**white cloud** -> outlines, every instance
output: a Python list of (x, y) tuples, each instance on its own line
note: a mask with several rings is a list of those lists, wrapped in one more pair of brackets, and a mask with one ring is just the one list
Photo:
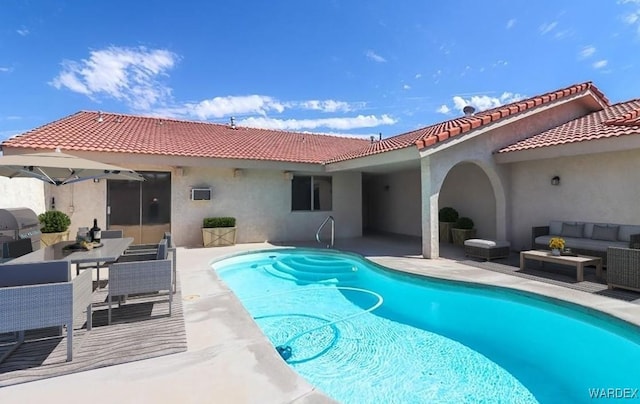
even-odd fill
[(554, 38), (559, 39), (561, 39), (573, 36), (573, 32), (570, 30), (564, 30), (562, 31), (558, 31), (554, 34)]
[(506, 29), (510, 29), (514, 27), (516, 23), (517, 20), (515, 19), (509, 19), (506, 25)]
[(543, 35), (544, 35), (550, 32), (555, 29), (558, 24), (558, 22), (554, 21), (554, 22), (542, 24), (539, 28), (540, 33)]
[(26, 36), (29, 35), (30, 31), (27, 29), (23, 27), (20, 29), (16, 30), (17, 33), (22, 36)]
[(442, 114), (449, 114), (451, 111), (451, 109), (445, 104), (443, 104), (435, 111)]
[(411, 86), (407, 84), (404, 84), (403, 87), (404, 90), (410, 90), (411, 88)]
[(105, 49), (91, 52), (89, 59), (84, 59), (78, 62), (65, 60), (62, 64), (62, 71), (49, 83), (57, 89), (66, 88), (72, 91), (92, 97), (103, 96), (111, 97), (128, 103), (132, 108), (140, 110), (148, 110), (158, 104), (162, 104), (167, 101), (171, 94), (171, 89), (159, 82), (158, 78), (166, 74), (178, 61), (178, 56), (168, 50), (158, 49), (110, 47)]
[(379, 117), (372, 115), (359, 115), (355, 117), (332, 118), (310, 119), (280, 119), (265, 117), (252, 117), (240, 120), (238, 124), (243, 126), (282, 130), (313, 130), (319, 128), (327, 128), (335, 130), (345, 130), (375, 127), (383, 125), (391, 125), (396, 124), (397, 120), (385, 114)]
[(502, 105), (515, 102), (525, 98), (523, 95), (509, 92), (505, 92), (499, 97), (493, 97), (486, 95), (474, 95), (469, 98), (465, 98), (461, 96), (454, 96), (453, 99), (454, 108), (461, 112), (465, 106), (472, 105), (478, 112), (498, 107)]
[(353, 110), (357, 106), (344, 101), (328, 100), (310, 100), (297, 103), (288, 103), (292, 106), (297, 106), (303, 108), (303, 109), (314, 110), (333, 113), (334, 112), (348, 112)]
[(195, 116), (201, 119), (219, 118), (227, 116), (242, 114), (256, 114), (265, 115), (270, 111), (283, 112), (285, 108), (284, 105), (271, 97), (259, 95), (248, 95), (246, 96), (235, 96), (217, 97), (201, 101), (195, 104), (188, 103), (182, 112), (188, 115)]
[(423, 76), (421, 75), (423, 74), (419, 73), (415, 75), (415, 79), (419, 79)]
[(6, 67), (0, 67), (0, 72), (5, 73), (7, 73), (12, 71), (12, 68)]
[(624, 22), (631, 25), (635, 24), (640, 18), (640, 13), (634, 12), (633, 12), (624, 16), (623, 19)]
[(594, 69), (600, 69), (605, 67), (608, 65), (608, 61), (605, 59), (604, 59), (593, 63), (592, 66)]
[(586, 58), (590, 57), (595, 53), (596, 49), (595, 47), (590, 45), (591, 46), (585, 46), (579, 53), (580, 58)]
[(367, 58), (371, 60), (380, 63), (384, 63), (388, 61), (383, 57), (379, 55), (375, 52), (372, 50), (368, 50), (365, 54)]

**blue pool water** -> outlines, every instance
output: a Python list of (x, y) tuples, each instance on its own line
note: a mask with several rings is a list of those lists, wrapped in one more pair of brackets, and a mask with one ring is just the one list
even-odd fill
[(234, 256), (214, 263), (213, 268), (239, 298), (274, 346), (284, 351), (288, 364), (311, 383), (342, 403), (467, 403), (490, 402), (521, 403), (568, 403), (593, 402), (592, 395), (603, 395), (603, 389), (640, 389), (640, 328), (598, 312), (560, 301), (514, 290), (441, 280), (399, 273), (381, 267), (353, 254), (311, 249), (278, 249)]

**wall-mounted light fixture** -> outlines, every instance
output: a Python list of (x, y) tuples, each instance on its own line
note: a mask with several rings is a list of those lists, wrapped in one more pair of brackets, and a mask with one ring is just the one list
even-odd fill
[(238, 178), (243, 176), (244, 174), (244, 170), (242, 169), (237, 168), (233, 170), (233, 177), (234, 177)]
[(99, 183), (100, 179), (98, 178), (93, 178), (93, 182), (95, 183)]
[(293, 179), (293, 173), (289, 171), (284, 171), (283, 175), (285, 180), (289, 180), (289, 181)]
[(553, 176), (551, 180), (551, 185), (557, 186), (560, 185), (560, 177), (558, 176)]

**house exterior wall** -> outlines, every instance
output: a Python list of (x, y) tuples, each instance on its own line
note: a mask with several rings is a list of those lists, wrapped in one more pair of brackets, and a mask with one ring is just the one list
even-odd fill
[[(636, 149), (627, 151), (548, 159), (508, 164), (511, 174), (510, 198), (512, 210), (509, 220), (512, 248), (519, 250), (531, 248), (531, 227), (548, 225), (550, 220), (582, 221), (603, 222), (625, 224), (640, 224), (640, 218), (638, 204), (640, 200), (640, 190), (633, 174), (640, 171), (640, 150)], [(560, 186), (551, 186), (551, 178), (556, 175), (560, 177)]]
[(79, 227), (92, 227), (94, 218), (98, 219), (98, 224), (102, 229), (106, 229), (106, 181), (102, 180), (97, 183), (90, 181), (83, 181), (60, 186), (56, 186), (45, 184), (45, 199), (47, 202), (47, 210), (51, 210), (51, 199), (55, 198), (55, 209), (65, 213), (71, 218), (70, 233), (70, 238), (74, 239)]
[[(358, 237), (362, 235), (361, 206), (361, 175), (354, 172), (332, 174), (333, 211), (291, 212), (291, 180), (279, 170), (243, 170), (234, 177), (234, 169), (222, 168), (185, 167), (182, 174), (177, 174), (175, 169), (156, 167), (162, 171), (172, 171), (172, 221), (171, 230), (176, 246), (199, 246), (203, 244), (201, 229), (203, 217), (232, 216), (237, 218), (237, 243), (273, 241), (290, 241), (313, 240), (318, 227), (328, 215), (333, 215), (336, 222), (336, 238)], [(72, 221), (71, 234), (75, 235), (78, 227), (91, 226), (93, 218), (97, 218), (100, 226), (106, 228), (106, 180), (98, 183), (87, 181), (59, 187), (48, 187), (48, 198), (54, 195), (57, 208), (69, 214)], [(212, 187), (212, 197), (210, 201), (190, 201), (190, 191), (192, 187)]]
[(493, 188), (487, 176), (477, 165), (470, 163), (462, 163), (453, 167), (447, 175), (439, 196), (438, 204), (440, 208), (445, 207), (452, 207), (458, 211), (460, 217), (468, 217), (473, 220), (478, 238), (496, 239), (496, 202)]
[[(172, 223), (172, 232), (178, 245), (193, 246), (202, 245), (201, 225), (204, 217), (231, 216), (237, 219), (237, 243), (273, 241), (290, 241), (313, 240), (318, 227), (328, 215), (334, 216), (336, 223), (336, 238), (359, 237), (362, 233), (361, 210), (361, 180), (360, 173), (335, 173), (332, 177), (332, 190), (333, 198), (331, 211), (291, 211), (291, 180), (280, 171), (266, 170), (243, 170), (241, 175), (235, 177), (232, 170), (220, 168), (187, 167), (183, 176), (173, 176)], [(211, 201), (190, 201), (189, 190), (195, 186), (207, 186), (213, 189)]]
[[(469, 209), (469, 216), (473, 215), (480, 220), (477, 224), (479, 237), (488, 237), (507, 240), (511, 239), (510, 228), (507, 224), (507, 219), (510, 215), (512, 203), (510, 199), (509, 179), (510, 175), (508, 168), (495, 162), (493, 152), (505, 146), (589, 113), (587, 106), (576, 100), (553, 106), (549, 105), (540, 109), (536, 114), (531, 113), (520, 118), (488, 126), (480, 131), (457, 136), (433, 147), (421, 151), (422, 161), (421, 167), (422, 195), (422, 232), (423, 256), (427, 258), (439, 258), (439, 252), (437, 215), (440, 205), (439, 199), (444, 185), (445, 198), (443, 203), (461, 192), (457, 190), (450, 190), (449, 186), (463, 187), (467, 196), (475, 200), (475, 205), (465, 204), (465, 210)], [(458, 181), (445, 184), (445, 179), (454, 167), (461, 163), (472, 163), (481, 169), (486, 179), (485, 185), (490, 184), (486, 192), (475, 195), (469, 190), (476, 187), (475, 181), (483, 175), (477, 175), (472, 178), (466, 178), (453, 172)], [(494, 220), (495, 225), (489, 225), (488, 220)], [(486, 230), (478, 227), (482, 223)], [(462, 210), (461, 215), (468, 215)], [(484, 200), (479, 198), (486, 195)]]
[(368, 228), (375, 231), (385, 232), (415, 236), (421, 236), (421, 195), (420, 170), (409, 170), (373, 176), (367, 181), (368, 205)]
[(22, 178), (16, 178), (12, 179), (3, 177), (0, 177), (0, 208), (4, 209), (24, 207), (32, 209), (37, 214), (43, 213), (46, 209), (45, 203), (44, 184), (41, 180)]

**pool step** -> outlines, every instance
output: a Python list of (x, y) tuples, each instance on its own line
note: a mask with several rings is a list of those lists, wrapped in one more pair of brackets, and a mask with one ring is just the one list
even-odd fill
[(355, 267), (357, 271), (357, 266), (349, 262), (346, 262), (342, 259), (321, 259), (321, 260), (310, 258), (303, 256), (291, 256), (283, 258), (283, 259), (280, 261), (297, 270), (316, 273), (320, 272), (335, 273), (349, 273), (354, 272)]
[(319, 268), (306, 265), (299, 266), (297, 262), (289, 260), (284, 260), (275, 262), (269, 267), (269, 272), (289, 280), (291, 276), (297, 281), (320, 283), (330, 282), (334, 283), (341, 282), (339, 283), (354, 281), (357, 273), (350, 266), (348, 270), (344, 268), (329, 267)]

